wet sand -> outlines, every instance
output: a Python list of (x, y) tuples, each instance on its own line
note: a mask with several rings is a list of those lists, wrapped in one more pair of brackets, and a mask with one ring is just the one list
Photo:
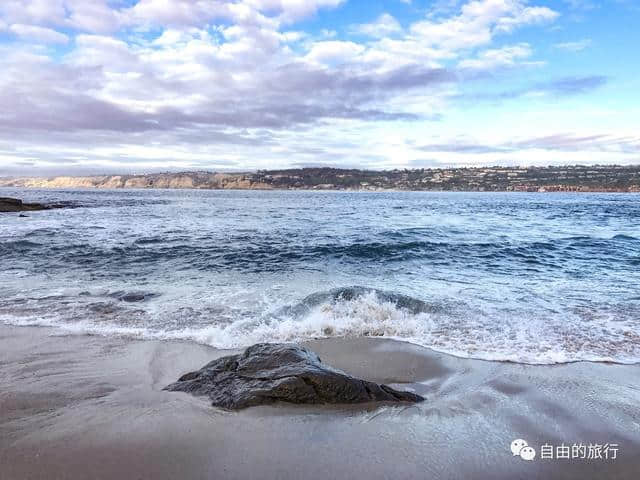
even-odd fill
[[(230, 353), (191, 343), (129, 340), (89, 336), (58, 336), (52, 329), (0, 326), (0, 479), (179, 479), (325, 479), (329, 478), (416, 479), (544, 479), (640, 479), (640, 366), (581, 363), (552, 366), (534, 366), (460, 359), (404, 343), (381, 339), (321, 340), (307, 343), (325, 362), (362, 378), (414, 390), (427, 398), (424, 403), (413, 406), (312, 407), (283, 405), (228, 412), (209, 407), (207, 400), (161, 390), (184, 372), (197, 369), (212, 359)], [(539, 459), (528, 462), (512, 455), (508, 446), (515, 438), (523, 438), (538, 450), (541, 444), (618, 443), (617, 460), (589, 460)]]

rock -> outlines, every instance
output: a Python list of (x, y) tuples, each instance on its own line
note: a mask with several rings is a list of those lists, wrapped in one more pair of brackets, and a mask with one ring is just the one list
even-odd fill
[(24, 208), (22, 200), (12, 198), (0, 197), (0, 212), (16, 212), (23, 211)]
[(198, 371), (185, 374), (176, 382), (166, 387), (165, 390), (185, 392), (200, 396), (208, 396), (214, 406), (230, 409), (240, 409), (255, 406), (269, 404), (279, 401), (300, 404), (349, 404), (371, 402), (419, 402), (425, 399), (415, 393), (398, 391), (386, 385), (381, 385), (355, 378), (341, 371), (324, 364), (316, 354), (306, 348), (290, 344), (258, 344), (248, 348), (243, 354), (224, 357), (211, 362)]
[(51, 206), (38, 203), (24, 203), (19, 199), (4, 197), (0, 197), (0, 212), (17, 212), (28, 211), (45, 210), (53, 208), (58, 208), (61, 206)]
[(146, 298), (145, 294), (141, 293), (128, 293), (120, 297), (120, 300), (126, 302), (143, 302)]

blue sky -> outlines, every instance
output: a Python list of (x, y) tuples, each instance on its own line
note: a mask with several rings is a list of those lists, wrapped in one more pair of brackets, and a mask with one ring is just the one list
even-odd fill
[(242, 170), (323, 165), (374, 169), (448, 166), (640, 163), (640, 64), (637, 60), (639, 5), (631, 0), (431, 0), (4, 0), (0, 4), (0, 175), (71, 174), (203, 169), (212, 170)]

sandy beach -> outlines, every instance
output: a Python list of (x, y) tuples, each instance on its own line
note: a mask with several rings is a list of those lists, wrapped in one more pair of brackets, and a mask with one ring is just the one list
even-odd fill
[[(426, 397), (425, 403), (409, 406), (309, 407), (281, 405), (228, 412), (210, 407), (205, 399), (161, 390), (185, 371), (196, 369), (212, 359), (230, 353), (187, 342), (141, 341), (93, 336), (61, 336), (52, 329), (2, 326), (0, 330), (0, 479), (27, 479), (196, 478), (241, 479), (352, 478), (356, 477), (406, 479), (431, 478), (577, 478), (637, 479), (640, 468), (639, 366), (587, 363), (539, 366), (460, 359), (401, 342), (377, 339), (330, 339), (306, 343), (328, 364), (365, 379), (416, 391)], [(526, 439), (531, 446), (585, 443), (618, 445), (617, 459), (537, 459), (529, 462), (511, 454), (509, 445), (516, 438)]]

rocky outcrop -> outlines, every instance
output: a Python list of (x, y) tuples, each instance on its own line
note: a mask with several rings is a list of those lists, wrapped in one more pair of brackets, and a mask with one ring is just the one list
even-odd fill
[(2, 197), (0, 200), (0, 212), (20, 212), (29, 211), (46, 210), (51, 208), (55, 208), (58, 206), (50, 206), (38, 203), (23, 203), (22, 200), (13, 198)]
[(200, 396), (208, 396), (214, 406), (230, 409), (241, 409), (249, 407), (274, 403), (279, 401), (300, 404), (350, 404), (370, 402), (419, 402), (424, 400), (421, 396), (408, 392), (398, 391), (386, 385), (382, 385), (355, 378), (341, 371), (324, 364), (316, 354), (306, 348), (290, 344), (258, 344), (249, 348), (242, 354), (224, 357), (211, 362), (198, 371), (185, 374), (176, 382), (166, 387), (164, 390), (185, 392)]

